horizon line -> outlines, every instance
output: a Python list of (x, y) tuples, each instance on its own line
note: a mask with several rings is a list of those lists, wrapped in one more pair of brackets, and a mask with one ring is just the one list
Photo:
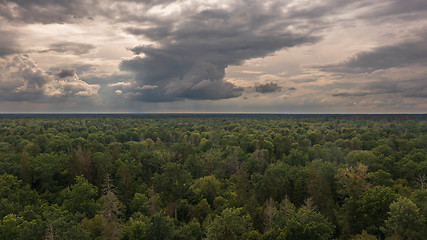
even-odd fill
[(192, 115), (246, 115), (250, 114), (255, 115), (427, 115), (427, 113), (412, 113), (402, 112), (398, 113), (386, 112), (375, 113), (369, 112), (365, 113), (347, 112), (340, 113), (334, 112), (326, 112), (322, 113), (316, 112), (257, 112), (0, 112), (0, 115), (187, 115), (185, 114)]

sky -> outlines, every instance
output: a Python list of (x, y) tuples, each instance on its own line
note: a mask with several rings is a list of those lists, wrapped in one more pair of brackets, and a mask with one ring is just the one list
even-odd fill
[(423, 0), (181, 0), (174, 1), (166, 0), (0, 0), (0, 112), (5, 113), (309, 113), (427, 113), (427, 1)]

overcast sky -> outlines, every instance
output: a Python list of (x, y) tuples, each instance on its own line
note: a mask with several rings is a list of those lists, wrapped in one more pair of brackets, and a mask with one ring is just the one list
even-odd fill
[(140, 0), (13, 0), (0, 0), (0, 112), (238, 112), (261, 113), (427, 113), (427, 0), (225, 0)]

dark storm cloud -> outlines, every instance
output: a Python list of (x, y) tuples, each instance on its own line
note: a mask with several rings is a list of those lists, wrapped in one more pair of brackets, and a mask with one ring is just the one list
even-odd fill
[(7, 31), (0, 31), (0, 57), (1, 57), (12, 54), (18, 53), (22, 50), (19, 49), (20, 46), (16, 43), (15, 34), (11, 32)]
[[(88, 96), (98, 93), (105, 94), (104, 98), (117, 93), (117, 99), (124, 97), (148, 102), (175, 101), (186, 99), (214, 100), (238, 97), (244, 93), (244, 89), (224, 80), (226, 67), (233, 65), (240, 65), (249, 59), (269, 56), (279, 50), (318, 42), (327, 31), (342, 27), (343, 22), (357, 25), (362, 20), (369, 23), (376, 21), (397, 21), (401, 24), (408, 20), (408, 27), (413, 27), (414, 19), (426, 18), (426, 0), (382, 0), (378, 1), (362, 0), (330, 0), (305, 2), (274, 0), (233, 0), (216, 3), (209, 1), (187, 1), (157, 0), (77, 0), (73, 1), (51, 0), (0, 0), (0, 18), (3, 29), (22, 27), (26, 24), (74, 23), (85, 24), (102, 20), (102, 25), (116, 26), (144, 42), (150, 40), (153, 44), (134, 46), (131, 50), (136, 56), (122, 61), (120, 67), (124, 72), (96, 73), (97, 67), (89, 64), (79, 67), (71, 65), (56, 66), (45, 72), (35, 66), (25, 67), (26, 62), (18, 65), (20, 69), (6, 76), (17, 81), (7, 81), (0, 77), (2, 99), (31, 100), (70, 97), (75, 95)], [(426, 64), (426, 47), (424, 41), (414, 41), (389, 46), (378, 47), (368, 52), (363, 52), (344, 62), (318, 67), (322, 70), (348, 76), (360, 73), (368, 75), (377, 71)], [(423, 81), (405, 81), (393, 83), (380, 79), (370, 85), (358, 86), (354, 92), (335, 92), (335, 97), (366, 96), (376, 94), (399, 94), (403, 96), (424, 97), (426, 89)], [(81, 55), (90, 52), (98, 44), (95, 39), (93, 44), (62, 42), (53, 44), (41, 52)], [(8, 33), (0, 31), (0, 57), (24, 51)], [(279, 91), (280, 87), (272, 83), (258, 86), (260, 92)], [(316, 78), (290, 80), (298, 83), (315, 81)], [(283, 87), (281, 91), (285, 94), (297, 89)], [(113, 34), (104, 39), (117, 40), (119, 35)], [(168, 8), (169, 4), (178, 6)], [(74, 75), (69, 69), (75, 69)]]
[[(253, 58), (264, 57), (284, 48), (317, 42), (321, 38), (313, 33), (319, 26), (294, 30), (298, 26), (292, 24), (286, 17), (281, 8), (283, 5), (280, 0), (269, 5), (258, 1), (234, 1), (228, 9), (208, 9), (194, 13), (184, 17), (169, 28), (161, 28), (161, 35), (166, 37), (159, 41), (160, 46), (137, 46), (129, 50), (139, 55), (122, 61), (120, 69), (135, 73), (136, 86), (128, 94), (141, 101), (172, 101), (184, 99), (223, 99), (237, 97), (242, 94), (243, 89), (224, 80), (225, 68), (229, 66), (242, 64), (245, 60)], [(158, 38), (159, 28), (153, 27), (149, 29), (127, 29), (127, 31), (139, 35), (144, 35), (152, 39)], [(140, 89), (145, 85), (157, 86), (157, 89)]]
[(257, 85), (255, 86), (255, 90), (256, 92), (265, 93), (269, 93), (280, 92), (282, 88), (283, 87), (278, 86), (278, 84), (276, 83), (270, 82), (272, 83), (268, 83)]
[(54, 23), (61, 23), (68, 22), (90, 16), (93, 8), (96, 1), (92, 0), (76, 0), (70, 1), (48, 0), (0, 0), (0, 15), (10, 21), (25, 23), (41, 23), (45, 24)]
[(368, 52), (361, 52), (350, 59), (338, 64), (325, 65), (317, 67), (321, 70), (329, 72), (346, 73), (369, 73), (377, 70), (408, 66), (412, 64), (427, 64), (427, 41), (423, 40), (406, 42), (395, 45), (378, 47)]
[[(45, 24), (56, 23), (76, 22), (82, 19), (93, 19), (98, 16), (103, 16), (107, 17), (112, 21), (136, 21), (153, 22), (155, 17), (151, 15), (147, 16), (146, 12), (154, 7), (158, 6), (165, 7), (171, 4), (176, 4), (182, 2), (178, 0), (121, 0), (117, 1), (111, 0), (75, 0), (71, 1), (57, 0), (0, 0), (0, 15), (10, 21), (24, 23), (41, 23)], [(281, 17), (297, 21), (301, 19), (309, 20), (312, 23), (323, 21), (324, 15), (330, 15), (363, 8), (365, 9), (356, 17), (373, 20), (385, 17), (391, 17), (422, 18), (427, 8), (427, 3), (423, 0), (382, 0), (378, 1), (360, 0), (325, 0), (318, 2), (314, 2), (305, 6), (298, 4), (292, 4), (292, 1), (262, 1), (263, 3), (272, 5), (280, 9), (287, 5), (287, 13)], [(254, 4), (255, 0), (241, 0), (242, 5), (250, 5)], [(137, 27), (130, 27), (128, 32), (133, 32), (137, 35), (141, 34)], [(164, 33), (162, 28), (153, 30), (159, 31), (160, 35)], [(189, 8), (193, 10), (197, 8)]]
[[(179, 1), (169, 0), (122, 0), (118, 1), (112, 0), (28, 0), (0, 0), (0, 16), (12, 22), (17, 23), (29, 24), (38, 23), (46, 24), (57, 23), (74, 23), (83, 20), (94, 20), (95, 17), (100, 16), (106, 17), (112, 21), (117, 21), (121, 22), (138, 20), (149, 21), (149, 19), (144, 13), (153, 7), (160, 5), (164, 6)], [(139, 11), (134, 11), (137, 4)]]
[(76, 73), (77, 72), (73, 69), (62, 69), (60, 72), (56, 73), (56, 76), (60, 78), (70, 77), (75, 75)]
[(60, 43), (56, 43), (49, 45), (49, 49), (45, 50), (39, 51), (40, 53), (47, 52), (70, 53), (76, 55), (80, 55), (88, 53), (91, 50), (95, 48), (95, 46), (91, 44), (80, 43), (68, 42), (58, 42)]

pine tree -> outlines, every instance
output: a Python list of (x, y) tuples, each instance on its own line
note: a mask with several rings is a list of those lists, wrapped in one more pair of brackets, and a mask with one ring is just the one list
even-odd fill
[(115, 194), (114, 190), (114, 186), (112, 182), (109, 174), (107, 173), (103, 187), (102, 206), (101, 210), (101, 214), (103, 217), (103, 233), (104, 239), (109, 240), (113, 240), (120, 239), (122, 234), (121, 233), (121, 226), (122, 222), (120, 218), (121, 212), (123, 206)]

